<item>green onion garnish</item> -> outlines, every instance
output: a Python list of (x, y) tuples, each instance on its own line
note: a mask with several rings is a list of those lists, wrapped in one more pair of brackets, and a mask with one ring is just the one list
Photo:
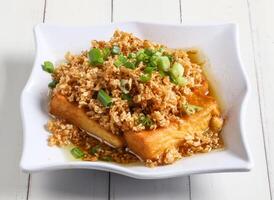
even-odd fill
[(97, 153), (100, 148), (100, 145), (95, 145), (97, 146), (92, 147), (89, 149), (89, 153), (93, 155)]
[(174, 59), (172, 55), (168, 54), (166, 55), (164, 55), (168, 57), (171, 63), (172, 63)]
[(184, 110), (187, 114), (188, 115), (194, 114), (195, 113), (203, 109), (202, 107), (195, 105), (190, 104), (188, 103), (184, 103), (183, 106)]
[(147, 66), (144, 70), (144, 72), (148, 74), (152, 73), (155, 69), (155, 67), (149, 66)]
[(176, 79), (178, 80), (176, 80), (178, 85), (181, 86), (185, 86), (188, 82), (186, 78), (182, 76), (181, 76)]
[(100, 160), (109, 162), (112, 161), (112, 157), (108, 156), (103, 156), (105, 157), (101, 157)]
[(145, 55), (145, 51), (146, 50), (142, 49), (138, 51), (136, 55), (136, 58), (138, 62), (142, 62), (140, 61), (147, 63), (148, 62), (150, 57), (146, 54)]
[(111, 50), (112, 54), (116, 55), (120, 54), (120, 47), (116, 45), (114, 45)]
[(135, 69), (135, 64), (132, 62), (128, 61), (128, 59), (123, 55), (119, 55), (118, 59), (116, 61), (115, 59), (114, 65), (117, 67), (125, 66), (126, 68)]
[(103, 90), (101, 88), (98, 93), (97, 98), (105, 107), (109, 107), (111, 105), (112, 101), (111, 97)]
[(150, 57), (150, 59), (149, 64), (154, 67), (157, 67), (158, 61), (160, 56), (156, 55), (156, 52), (154, 55)]
[(144, 83), (148, 82), (151, 78), (151, 74), (149, 73), (150, 74), (145, 74), (141, 75), (140, 80), (143, 84)]
[(138, 120), (140, 124), (141, 124), (147, 128), (149, 128), (153, 123), (153, 121), (147, 116), (143, 114), (140, 115)]
[(100, 50), (96, 48), (94, 48), (90, 50), (88, 54), (89, 56), (89, 60), (90, 64), (95, 66), (98, 65), (102, 65), (104, 61), (103, 56)]
[(132, 98), (130, 95), (131, 94), (126, 93), (128, 94), (125, 93), (122, 93), (121, 97), (123, 101), (124, 100), (130, 101)]
[(120, 67), (126, 63), (127, 62), (127, 58), (125, 56), (121, 55), (120, 54), (118, 58), (114, 63), (114, 64), (116, 67)]
[(172, 65), (172, 69), (171, 67), (170, 72), (172, 75), (172, 76), (178, 78), (176, 77), (183, 76), (184, 72), (184, 68), (183, 67), (180, 63), (176, 62)]
[(166, 56), (162, 56), (160, 57), (159, 57), (158, 61), (157, 65), (158, 63), (159, 70), (161, 70), (167, 72), (169, 70), (170, 66), (170, 61), (168, 57)]
[(163, 47), (160, 47), (158, 50), (158, 52), (162, 54), (165, 50)]
[(144, 48), (144, 53), (149, 56), (151, 56), (156, 52), (154, 50), (147, 48), (145, 50)]
[(120, 67), (124, 64), (120, 61), (118, 60), (116, 60), (115, 62), (114, 60), (114, 65), (119, 68)]
[(49, 73), (53, 73), (54, 71), (54, 66), (52, 62), (48, 61), (44, 61), (44, 64), (42, 65), (42, 69), (47, 72)]
[(128, 58), (131, 59), (136, 58), (136, 54), (134, 53), (129, 53)]
[(131, 69), (135, 69), (136, 65), (135, 67), (135, 63), (131, 62), (127, 61), (129, 62), (124, 63), (124, 66), (127, 68)]
[(103, 48), (102, 51), (102, 55), (104, 60), (106, 60), (109, 56), (111, 52), (111, 49), (109, 48)]
[(56, 80), (52, 80), (48, 85), (48, 87), (52, 89), (55, 88), (58, 83), (58, 81)]
[(184, 71), (184, 67), (180, 64), (181, 63), (175, 62), (172, 66), (169, 71), (169, 75), (172, 82), (181, 86), (183, 86), (187, 84), (187, 80), (184, 76), (183, 78)]
[(71, 154), (72, 154), (74, 158), (79, 159), (79, 158), (83, 158), (85, 154), (84, 153), (80, 148), (76, 147), (72, 149), (71, 150)]

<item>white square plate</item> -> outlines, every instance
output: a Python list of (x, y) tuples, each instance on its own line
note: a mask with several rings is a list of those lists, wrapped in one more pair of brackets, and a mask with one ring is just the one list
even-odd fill
[[(40, 24), (35, 27), (36, 51), (36, 58), (30, 78), (22, 93), (21, 100), (21, 109), (24, 133), (24, 143), (23, 153), (21, 161), (21, 169), (28, 172), (75, 168), (95, 169), (113, 172), (137, 178), (148, 179), (164, 178), (190, 174), (218, 172), (247, 171), (251, 169), (252, 163), (245, 139), (246, 135), (245, 129), (243, 121), (248, 90), (248, 84), (239, 53), (237, 25), (233, 24), (201, 25), (169, 25), (133, 22), (126, 23), (116, 23), (108, 25), (84, 27), (65, 27)], [(202, 50), (206, 55), (210, 62), (207, 70), (214, 79), (211, 81), (222, 101), (224, 113), (226, 117), (226, 122), (222, 133), (225, 145), (225, 150), (196, 155), (191, 157), (184, 158), (171, 165), (149, 168), (142, 165), (122, 165), (114, 163), (104, 162), (89, 162), (68, 160), (62, 149), (55, 147), (48, 147), (47, 140), (49, 134), (44, 127), (49, 118), (47, 108), (48, 96), (47, 98), (48, 89), (47, 85), (51, 78), (41, 70), (41, 63), (46, 60), (50, 60), (54, 62), (58, 62), (63, 59), (65, 52), (70, 51), (75, 54), (90, 48), (90, 41), (94, 39), (99, 40), (109, 40), (116, 28), (132, 33), (141, 38), (164, 44), (172, 48), (187, 48), (196, 47)]]

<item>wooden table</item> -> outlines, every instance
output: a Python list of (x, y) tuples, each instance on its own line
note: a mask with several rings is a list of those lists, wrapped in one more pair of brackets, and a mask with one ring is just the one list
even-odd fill
[[(266, 200), (271, 199), (274, 192), (274, 138), (273, 132), (274, 128), (274, 61), (270, 58), (274, 58), (274, 0), (268, 0), (130, 0), (11, 0), (0, 0), (0, 127), (0, 153), (1, 157), (0, 174), (0, 200), (17, 199), (44, 200), (97, 199), (148, 199), (209, 200)], [(246, 173), (233, 173), (198, 175), (161, 180), (138, 180), (106, 172), (77, 170), (38, 173), (30, 175), (22, 173), (19, 168), (19, 163), (22, 147), (22, 128), (19, 109), (19, 99), (21, 91), (28, 79), (34, 58), (34, 42), (32, 30), (34, 25), (42, 22), (66, 25), (82, 25), (101, 24), (120, 21), (131, 21), (129, 20), (172, 23), (221, 22), (234, 22), (239, 23), (241, 52), (251, 85), (252, 92), (245, 121), (248, 133), (248, 138), (255, 164), (253, 171)]]

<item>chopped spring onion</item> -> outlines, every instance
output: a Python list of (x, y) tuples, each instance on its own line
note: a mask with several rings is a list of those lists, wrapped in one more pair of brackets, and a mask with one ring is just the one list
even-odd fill
[(48, 87), (52, 89), (55, 88), (58, 83), (58, 81), (56, 80), (52, 80), (48, 85)]
[(131, 69), (135, 69), (136, 68), (135, 63), (131, 62), (127, 61), (129, 62), (124, 63), (124, 66), (127, 68)]
[(188, 115), (194, 114), (195, 113), (203, 109), (202, 107), (195, 105), (190, 104), (188, 103), (184, 103), (183, 106), (184, 110), (187, 114)]
[(131, 59), (136, 58), (136, 54), (134, 53), (129, 53), (128, 58)]
[(158, 49), (158, 52), (162, 54), (162, 53), (166, 50), (162, 47)]
[(160, 58), (159, 56), (158, 62), (159, 63), (157, 63), (160, 70), (167, 72), (169, 70), (170, 66), (170, 61), (168, 57), (166, 56), (161, 56)]
[(104, 60), (106, 60), (109, 56), (111, 52), (111, 49), (109, 48), (103, 48), (102, 51), (102, 55)]
[(42, 69), (47, 72), (49, 73), (53, 73), (54, 71), (54, 66), (52, 62), (48, 61), (44, 61), (44, 64), (42, 65)]
[(145, 56), (143, 48), (142, 50), (139, 50), (136, 55), (136, 58), (138, 62), (139, 62), (143, 61)]
[(141, 124), (147, 128), (149, 128), (153, 123), (153, 121), (147, 116), (143, 114), (142, 113), (139, 117), (139, 119), (138, 119), (140, 124)]
[(119, 55), (118, 59), (114, 62), (114, 65), (117, 67), (125, 66), (127, 68), (131, 69), (135, 69), (135, 63), (128, 61), (128, 59), (123, 55)]
[(149, 56), (151, 56), (156, 52), (154, 50), (147, 48), (145, 50), (144, 48), (144, 53)]
[(127, 58), (125, 56), (121, 55), (120, 54), (117, 60), (115, 60), (114, 64), (116, 67), (120, 67), (126, 63), (127, 62)]
[(184, 72), (184, 68), (183, 67), (180, 63), (176, 62), (172, 65), (172, 66), (170, 70), (170, 72), (172, 75), (172, 76), (176, 78), (180, 76), (183, 76)]
[(97, 146), (92, 147), (89, 149), (89, 153), (93, 155), (95, 154), (99, 151), (100, 147), (100, 145), (95, 145)]
[(187, 84), (187, 80), (184, 76), (183, 78), (184, 71), (184, 67), (179, 63), (175, 62), (172, 66), (169, 71), (170, 78), (172, 82), (181, 86), (183, 86)]
[(167, 73), (161, 70), (159, 70), (159, 73), (161, 77), (163, 77), (169, 74), (167, 74)]
[(150, 57), (150, 59), (149, 64), (154, 67), (157, 67), (159, 58), (161, 57), (157, 55), (156, 56), (156, 52), (154, 55)]
[(130, 101), (132, 98), (130, 95), (131, 94), (126, 93), (128, 94), (125, 93), (122, 93), (121, 97), (123, 101), (124, 100)]
[(104, 61), (103, 56), (100, 50), (96, 48), (92, 48), (89, 52), (88, 54), (89, 56), (89, 60), (90, 64), (95, 66), (98, 65), (102, 65)]
[(84, 153), (80, 148), (76, 147), (71, 149), (71, 154), (72, 154), (74, 158), (78, 159), (84, 157), (85, 154)]
[(111, 53), (115, 55), (121, 54), (120, 53), (120, 47), (116, 45), (114, 45), (111, 50)]
[(108, 156), (103, 156), (105, 157), (101, 157), (100, 160), (109, 162), (112, 161), (112, 157)]
[(144, 72), (148, 74), (152, 73), (155, 69), (155, 67), (149, 66), (147, 66), (144, 70)]
[(140, 50), (139, 50), (136, 55), (136, 59), (138, 62), (142, 62), (140, 61), (147, 63), (148, 62), (150, 57), (146, 54), (144, 49)]
[(166, 55), (164, 55), (168, 57), (171, 63), (175, 60), (174, 59), (172, 55), (168, 54)]
[(151, 74), (149, 73), (147, 74), (145, 74), (141, 75), (140, 80), (143, 84), (144, 83), (148, 82), (151, 78)]
[(114, 63), (115, 66), (119, 68), (119, 67), (123, 65), (124, 64), (120, 61), (118, 60), (117, 59)]
[(180, 86), (185, 86), (188, 82), (186, 78), (182, 76), (181, 76), (177, 78), (177, 84)]
[(97, 98), (105, 107), (109, 107), (112, 103), (112, 99), (111, 98), (104, 90), (100, 89), (98, 93)]

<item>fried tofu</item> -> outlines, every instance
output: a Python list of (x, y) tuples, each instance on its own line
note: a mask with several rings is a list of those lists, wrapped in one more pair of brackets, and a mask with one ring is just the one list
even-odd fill
[(183, 123), (179, 125), (178, 123), (172, 123), (169, 127), (165, 128), (161, 128), (154, 130), (148, 130), (137, 132), (128, 132), (124, 134), (129, 149), (139, 156), (144, 160), (149, 160), (156, 161), (161, 158), (166, 151), (172, 149), (177, 148), (184, 142), (187, 135), (193, 135), (196, 133), (202, 133), (208, 129), (210, 125), (210, 121), (213, 115), (219, 115), (219, 110), (216, 102), (213, 98), (205, 96), (203, 97), (196, 97), (196, 96), (189, 99), (189, 103), (203, 107), (202, 110), (192, 115), (185, 118)]
[(50, 113), (57, 117), (64, 119), (91, 134), (91, 135), (101, 139), (114, 147), (118, 148), (127, 146), (130, 150), (144, 160), (148, 160), (157, 161), (167, 150), (177, 148), (185, 141), (186, 136), (198, 134), (202, 133), (209, 129), (211, 125), (211, 120), (215, 117), (220, 115), (217, 103), (212, 97), (196, 95), (193, 96), (188, 99), (189, 103), (203, 107), (202, 110), (184, 118), (184, 123), (181, 124), (173, 122), (166, 128), (159, 128), (155, 130), (146, 130), (138, 132), (126, 132), (123, 137), (114, 134), (106, 130), (95, 121), (89, 118), (84, 111), (76, 105), (70, 102), (63, 96), (59, 94), (55, 94), (51, 99), (49, 107)]
[(125, 146), (125, 141), (123, 137), (116, 135), (115, 135), (110, 132), (106, 130), (95, 121), (89, 118), (83, 110), (72, 103), (71, 103), (63, 96), (59, 94), (54, 94), (56, 95), (53, 95), (50, 101), (49, 108), (49, 112), (53, 115), (59, 118), (61, 118), (74, 125), (84, 130), (91, 135), (101, 139), (105, 142), (117, 148)]

